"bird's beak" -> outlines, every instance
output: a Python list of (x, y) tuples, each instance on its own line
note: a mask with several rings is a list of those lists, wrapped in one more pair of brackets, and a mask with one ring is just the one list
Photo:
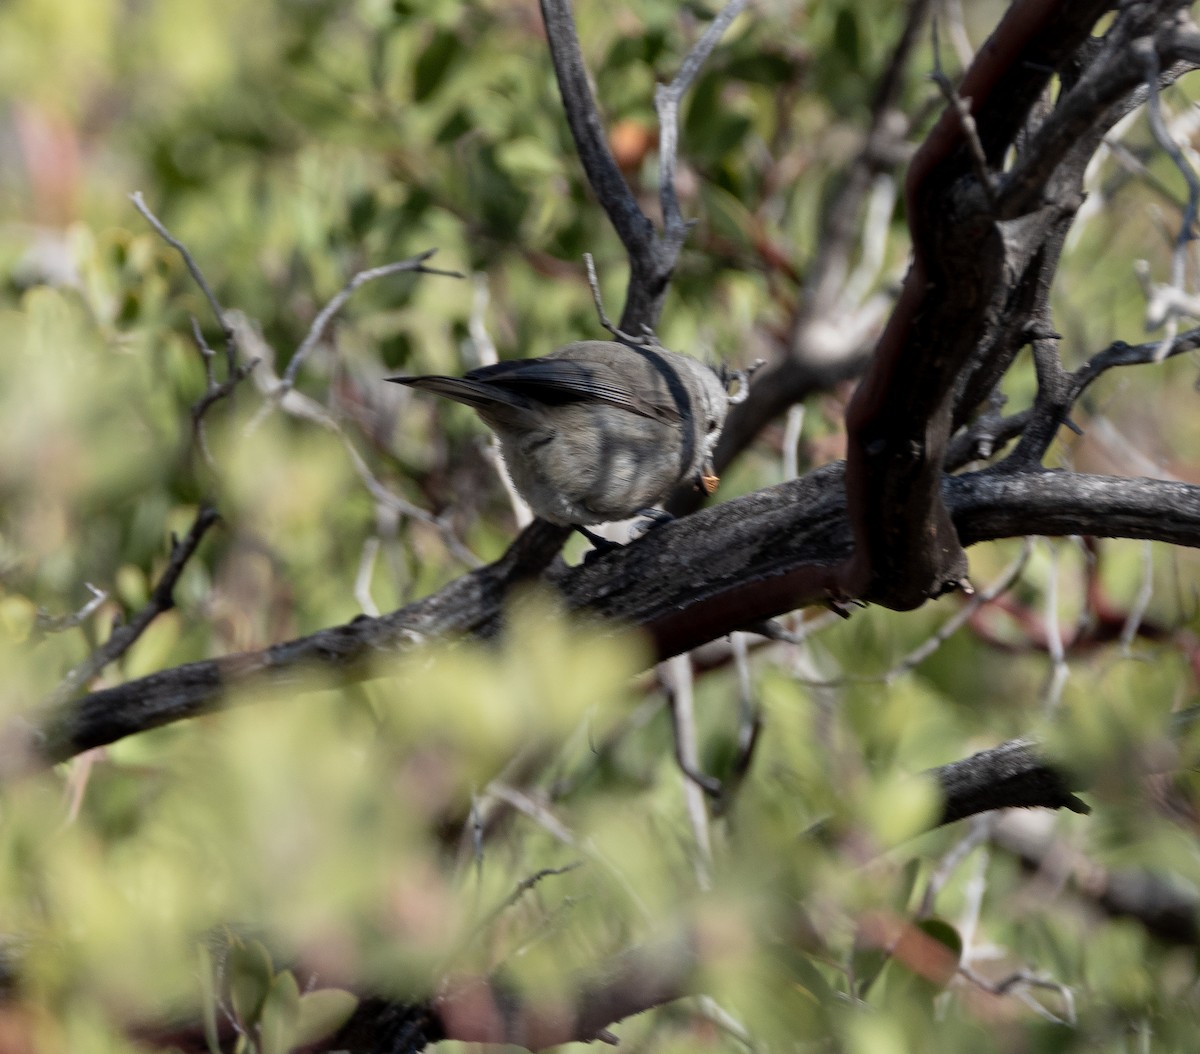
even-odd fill
[(719, 484), (719, 477), (712, 462), (711, 458), (707, 458), (702, 467), (701, 474), (699, 478), (699, 485), (707, 495), (712, 495), (716, 490)]

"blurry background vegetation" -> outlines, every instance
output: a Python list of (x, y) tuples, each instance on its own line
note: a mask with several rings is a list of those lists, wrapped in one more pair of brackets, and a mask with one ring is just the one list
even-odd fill
[[(905, 616), (870, 610), (754, 659), (753, 682), (767, 721), (761, 749), (729, 815), (713, 823), (712, 891), (702, 890), (666, 720), (636, 641), (591, 641), (537, 608), (501, 654), (421, 658), (366, 686), (268, 702), (126, 741), (67, 771), (6, 786), (0, 806), (0, 924), (24, 975), (21, 1000), (1, 1021), (45, 1050), (126, 1051), (129, 1026), (205, 1002), (196, 939), (223, 923), (261, 936), (279, 971), (296, 955), (316, 962), (325, 982), (421, 996), (445, 973), (504, 968), (541, 991), (678, 918), (702, 916), (725, 941), (708, 989), (756, 1041), (783, 1048), (833, 1035), (835, 1050), (1065, 1050), (1190, 1049), (1198, 1006), (1194, 947), (1160, 944), (1136, 921), (1105, 918), (1076, 872), (1153, 874), (1194, 895), (1200, 887), (1192, 775), (1148, 786), (1117, 766), (1159, 742), (1168, 713), (1195, 700), (1197, 612), (1193, 556), (1134, 544), (1037, 543), (1011, 595), (915, 668), (880, 684), (847, 677), (888, 672), (957, 608), (950, 599)], [(595, 253), (610, 314), (617, 315), (625, 278), (620, 247), (586, 189), (566, 130), (535, 4), (522, 0), (276, 0), (272, 4), (11, 0), (0, 7), (0, 662), (5, 718), (28, 709), (145, 597), (202, 497), (213, 496), (224, 520), (180, 580), (177, 610), (164, 614), (101, 684), (280, 640), (418, 597), (504, 549), (515, 523), (480, 427), (469, 413), (378, 383), (391, 372), (457, 372), (478, 362), (482, 326), (504, 357), (544, 354), (567, 340), (599, 335), (580, 254)], [(855, 150), (904, 11), (886, 0), (767, 4), (736, 22), (684, 104), (681, 153), (683, 211), (697, 218), (659, 332), (668, 347), (743, 364), (782, 345), (837, 177)], [(931, 805), (903, 777), (1016, 735), (1037, 733), (1114, 771), (1093, 795), (1094, 817), (1036, 817), (1060, 855), (1032, 881), (1011, 846), (982, 837), (934, 900), (979, 973), (996, 980), (1021, 969), (1062, 986), (993, 996), (961, 979), (946, 996), (892, 962), (858, 1009), (849, 994), (872, 970), (854, 944), (855, 921), (877, 907), (909, 914), (965, 825), (919, 837)], [(1056, 293), (1069, 362), (1143, 330), (1133, 258), (1166, 266), (1181, 181), (1136, 122), (1123, 135), (1133, 163), (1097, 171), (1098, 208), (1071, 244)], [(206, 382), (190, 319), (222, 355), (221, 333), (181, 262), (128, 203), (135, 189), (193, 253), (226, 309), (242, 315), (243, 350), (280, 374), (321, 308), (358, 271), (437, 247), (434, 263), (470, 278), (400, 275), (359, 289), (298, 376), (298, 390), (326, 409), (341, 431), (265, 404), (252, 378), (208, 416), (209, 465), (194, 444), (188, 417)], [(577, 7), (580, 33), (619, 161), (655, 210), (653, 83), (670, 76), (712, 11), (666, 0)], [(1052, 456), (1085, 469), (1198, 477), (1194, 363), (1183, 357), (1096, 385), (1086, 439), (1067, 438)], [(1072, 653), (1057, 707), (1045, 645), (1106, 604), (1128, 612), (1144, 581), (1154, 584), (1145, 618), (1159, 636)], [(653, 1050), (740, 1049), (741, 1040), (703, 1007), (684, 1004), (621, 1025), (624, 1040)], [(720, 775), (735, 751), (737, 678), (721, 668), (697, 683), (702, 766)], [(534, 816), (508, 815), (475, 861), (468, 817), (496, 779), (552, 803), (570, 844)], [(811, 398), (801, 430), (800, 469), (839, 457), (842, 389)], [(771, 430), (725, 477), (722, 498), (781, 480), (782, 427)], [(892, 290), (906, 259), (902, 206), (896, 207), (875, 292)], [(925, 44), (904, 95), (908, 113), (936, 115)], [(55, 634), (41, 621), (80, 609), (88, 582), (110, 597), (81, 627)], [(973, 550), (972, 577), (987, 584), (1020, 550), (1016, 543)], [(495, 919), (487, 915), (528, 874), (579, 860)], [(977, 45), (1005, 5), (970, 3), (966, 28)], [(1013, 408), (1031, 397), (1031, 369), (1010, 379)], [(363, 473), (426, 516), (371, 495)]]

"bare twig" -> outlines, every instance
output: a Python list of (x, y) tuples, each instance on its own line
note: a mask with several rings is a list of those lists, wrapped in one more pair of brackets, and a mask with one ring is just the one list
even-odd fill
[(668, 85), (658, 84), (655, 91), (655, 106), (660, 126), (660, 198), (664, 224), (665, 243), (669, 253), (676, 255), (684, 242), (692, 224), (683, 220), (675, 184), (678, 144), (678, 115), (679, 103), (720, 39), (733, 21), (747, 6), (749, 0), (728, 0), (725, 6), (711, 23), (682, 63), (674, 79)]
[(1046, 629), (1047, 649), (1052, 664), (1042, 695), (1042, 707), (1047, 714), (1054, 714), (1059, 706), (1063, 689), (1069, 674), (1060, 619), (1058, 592), (1059, 578), (1059, 551), (1055, 540), (1046, 540), (1046, 548), (1049, 558), (1048, 579), (1044, 597), (1045, 609), (1044, 625)]
[(1129, 656), (1132, 644), (1138, 633), (1153, 595), (1154, 579), (1153, 547), (1151, 542), (1142, 542), (1142, 572), (1140, 585), (1120, 634), (1119, 641), (1123, 654)]
[(834, 680), (811, 679), (798, 676), (797, 680), (811, 687), (831, 688), (853, 683), (873, 683), (890, 684), (910, 672), (932, 655), (983, 607), (993, 602), (1010, 588), (1023, 571), (1032, 550), (1031, 540), (1026, 538), (1018, 555), (989, 586), (970, 595), (968, 600), (932, 634), (884, 672), (879, 674), (846, 674)]
[(461, 279), (465, 276), (459, 272), (424, 266), (425, 262), (438, 251), (435, 247), (408, 259), (360, 271), (318, 312), (288, 365), (280, 382), (279, 389), (280, 395), (293, 387), (300, 367), (324, 334), (331, 320), (341, 309), (357, 289), (370, 282), (401, 273), (412, 273), (441, 276)]
[(39, 630), (48, 633), (58, 633), (77, 627), (87, 620), (108, 598), (109, 593), (85, 581), (85, 587), (91, 595), (90, 599), (77, 610), (66, 615), (53, 616), (39, 609), (36, 618), (36, 624)]
[(747, 636), (744, 632), (730, 634), (738, 685), (738, 724), (737, 753), (730, 768), (729, 775), (721, 785), (721, 792), (714, 806), (714, 815), (723, 815), (729, 808), (750, 769), (764, 724), (761, 710), (755, 698), (750, 671)]
[(960, 65), (966, 67), (973, 59), (975, 50), (966, 31), (963, 7), (961, 0), (941, 0), (942, 16), (949, 30), (948, 34)]
[[(1184, 289), (1188, 248), (1197, 235), (1196, 227), (1197, 211), (1200, 204), (1200, 179), (1164, 122), (1159, 94), (1160, 64), (1157, 49), (1149, 40), (1137, 40), (1131, 49), (1141, 61), (1146, 79), (1147, 91), (1146, 109), (1149, 126), (1158, 145), (1168, 156), (1184, 178), (1188, 189), (1187, 200), (1172, 256), (1171, 286), (1182, 293)], [(1155, 356), (1156, 361), (1160, 361), (1169, 355), (1178, 327), (1178, 313), (1172, 310), (1165, 319), (1167, 331)]]
[(208, 446), (204, 420), (206, 413), (215, 403), (229, 396), (261, 361), (256, 357), (245, 363), (234, 366), (224, 381), (218, 383), (214, 367), (215, 354), (205, 340), (197, 319), (192, 316), (193, 338), (200, 353), (205, 372), (206, 392), (189, 408), (193, 437), (206, 465), (215, 471), (215, 464)]
[(468, 329), (475, 356), (475, 365), (480, 366), (494, 365), (499, 359), (498, 352), (488, 330), (486, 319), (487, 312), (490, 302), (490, 291), (486, 272), (480, 271), (472, 275), (472, 290), (471, 309), (468, 321)]
[(705, 794), (720, 794), (721, 784), (700, 772), (694, 705), (693, 678), (690, 656), (683, 654), (670, 659), (663, 670), (668, 686), (668, 700), (673, 728), (676, 760), (683, 776), (683, 790), (686, 808), (695, 841), (694, 866), (699, 889), (710, 890), (712, 883), (712, 851), (709, 830), (709, 817)]
[(938, 862), (929, 878), (916, 913), (918, 919), (928, 918), (934, 911), (936, 898), (957, 869), (973, 850), (987, 842), (990, 832), (990, 826), (988, 813), (974, 818), (967, 831)]
[(204, 428), (203, 418), (212, 405), (229, 396), (257, 364), (257, 358), (239, 366), (236, 331), (196, 261), (184, 244), (174, 236), (150, 209), (139, 191), (130, 195), (131, 202), (160, 236), (180, 254), (190, 274), (203, 293), (222, 332), (226, 354), (226, 380), (217, 382), (214, 366), (215, 354), (204, 339), (198, 319), (192, 318), (193, 337), (203, 362), (206, 381), (206, 391), (190, 408), (193, 437), (204, 461), (211, 468), (213, 463)]
[(533, 521), (534, 515), (512, 482), (511, 478), (504, 465), (499, 441), (493, 436), (483, 441), (482, 450), (484, 457), (494, 470), (504, 489), (518, 529), (523, 529)]
[(583, 866), (583, 860), (577, 860), (562, 866), (542, 868), (522, 879), (503, 901), (490, 910), (477, 927), (478, 932), (484, 930), (503, 913), (518, 902), (523, 896), (546, 878), (564, 875)]
[[(475, 355), (475, 364), (479, 366), (493, 365), (499, 361), (496, 347), (488, 331), (485, 318), (490, 296), (486, 274), (478, 271), (473, 277), (472, 307), (468, 323), (468, 328)], [(532, 511), (516, 489), (504, 465), (499, 439), (492, 433), (483, 442), (482, 449), (485, 458), (496, 473), (506, 493), (517, 528), (522, 529), (534, 520)]]
[(583, 253), (589, 286), (599, 321), (602, 327), (618, 340), (636, 346), (640, 346), (645, 343), (645, 337), (636, 337), (631, 334), (624, 332), (611, 321), (604, 308), (597, 274), (593, 257), (591, 253)]
[[(1018, 971), (997, 982), (992, 982), (966, 965), (960, 965), (958, 971), (963, 977), (978, 987), (995, 996), (1013, 995), (1041, 1017), (1054, 1023), (1074, 1026), (1076, 1021), (1073, 991), (1066, 985), (1026, 971)], [(1064, 1005), (1064, 1012), (1062, 1016), (1052, 1012), (1039, 1001), (1032, 998), (1029, 992), (1031, 988), (1051, 990), (1060, 995)]]
[[(952, 470), (977, 457), (986, 457), (1012, 439), (1023, 434), (1035, 421), (1035, 411), (1040, 415), (1050, 411), (1059, 414), (1065, 406), (1073, 405), (1099, 376), (1112, 368), (1154, 363), (1162, 341), (1156, 340), (1133, 345), (1119, 339), (1094, 355), (1069, 375), (1068, 392), (1063, 405), (1042, 401), (1039, 406), (1005, 417), (1000, 417), (997, 411), (978, 420), (954, 439), (949, 448), (946, 459), (946, 468)], [(1173, 341), (1168, 358), (1200, 348), (1200, 328), (1194, 328), (1178, 335)], [(1001, 465), (1021, 465), (1030, 459), (1015, 450)], [(1038, 417), (1037, 422), (1044, 434), (1054, 435), (1049, 422)]]
[(782, 467), (784, 480), (796, 478), (799, 474), (799, 448), (805, 417), (805, 408), (803, 404), (797, 404), (789, 409), (786, 422), (782, 444)]
[[(991, 845), (983, 845), (975, 857), (974, 865), (964, 884), (962, 910), (959, 917), (959, 931), (963, 944), (962, 961), (969, 962), (976, 950), (976, 942), (987, 886), (991, 856)], [(999, 814), (987, 813), (972, 818), (972, 826), (990, 833), (994, 830)]]
[(1021, 575), (1032, 550), (1030, 540), (1026, 538), (1018, 555), (1001, 573), (994, 582), (984, 589), (975, 592), (968, 601), (924, 642), (911, 651), (880, 678), (888, 684), (905, 673), (909, 672), (935, 652), (982, 607), (994, 601), (1011, 587)]
[[(390, 490), (377, 478), (333, 413), (317, 401), (294, 389), (287, 389), (277, 377), (270, 365), (269, 357), (263, 355), (261, 368), (254, 373), (255, 383), (266, 399), (258, 414), (247, 426), (248, 431), (269, 412), (275, 398), (284, 413), (320, 426), (333, 434), (342, 442), (356, 474), (378, 506), (434, 528), (452, 555), (468, 567), (480, 567), (481, 561), (458, 537), (447, 522)], [(248, 325), (237, 312), (230, 312), (240, 331), (248, 331)]]
[(465, 276), (458, 272), (426, 267), (424, 262), (438, 251), (434, 247), (408, 259), (357, 272), (337, 294), (329, 300), (313, 319), (308, 331), (289, 362), (281, 378), (269, 384), (259, 384), (266, 399), (246, 427), (247, 434), (255, 431), (277, 406), (282, 406), (293, 391), (296, 378), (301, 367), (321, 339), (331, 321), (358, 288), (370, 282), (399, 273), (412, 273), (461, 278)]
[(936, 17), (931, 23), (931, 29), (934, 70), (931, 76), (951, 110), (956, 114), (961, 126), (964, 139), (970, 152), (976, 176), (990, 206), (996, 199), (996, 181), (989, 164), (971, 109), (971, 100), (960, 96), (942, 69), (938, 25)]
[(354, 587), (354, 594), (363, 612), (370, 617), (378, 617), (380, 612), (371, 594), (371, 581), (380, 545), (380, 538), (373, 534), (364, 541)]
[(131, 202), (164, 240), (178, 251), (193, 279), (199, 287), (207, 300), (224, 339), (226, 348), (228, 375), (232, 376), (236, 370), (236, 361), (237, 353), (234, 333), (219, 302), (200, 268), (187, 248), (177, 239), (170, 232), (145, 203), (142, 192), (138, 191), (130, 195)]
[(548, 804), (522, 790), (497, 781), (492, 781), (487, 788), (487, 796), (501, 800), (532, 821), (561, 843), (582, 853), (606, 872), (617, 884), (644, 918), (649, 919), (654, 916), (645, 901), (628, 877), (611, 859), (600, 850), (591, 838), (581, 840), (553, 813)]

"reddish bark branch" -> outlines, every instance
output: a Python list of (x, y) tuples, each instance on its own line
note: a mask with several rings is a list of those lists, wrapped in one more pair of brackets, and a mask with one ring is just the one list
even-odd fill
[[(840, 592), (898, 609), (908, 609), (964, 583), (967, 560), (940, 494), (944, 458), (953, 426), (956, 394), (975, 356), (1001, 318), (1013, 274), (1025, 269), (1013, 256), (1028, 262), (1036, 255), (1037, 240), (1015, 246), (992, 215), (991, 172), (977, 173), (969, 136), (978, 135), (976, 154), (995, 170), (1051, 76), (1078, 48), (1109, 4), (1017, 0), (978, 55), (957, 90), (974, 120), (969, 130), (957, 105), (948, 107), (915, 156), (905, 183), (914, 257), (898, 303), (876, 349), (875, 357), (848, 409), (847, 502), (855, 539), (855, 553), (840, 571)], [(1048, 214), (1040, 221), (1049, 230), (1054, 227)], [(1069, 214), (1076, 202), (1056, 206)]]

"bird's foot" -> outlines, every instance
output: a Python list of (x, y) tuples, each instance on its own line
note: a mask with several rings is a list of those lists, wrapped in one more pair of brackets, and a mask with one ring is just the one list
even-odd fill
[(672, 514), (661, 509), (655, 508), (645, 508), (637, 511), (636, 516), (642, 519), (631, 528), (631, 536), (635, 539), (641, 538), (651, 530), (675, 519)]
[(584, 555), (584, 564), (587, 565), (616, 550), (624, 547), (620, 544), (595, 533), (580, 525), (576, 525), (575, 529), (594, 547)]

